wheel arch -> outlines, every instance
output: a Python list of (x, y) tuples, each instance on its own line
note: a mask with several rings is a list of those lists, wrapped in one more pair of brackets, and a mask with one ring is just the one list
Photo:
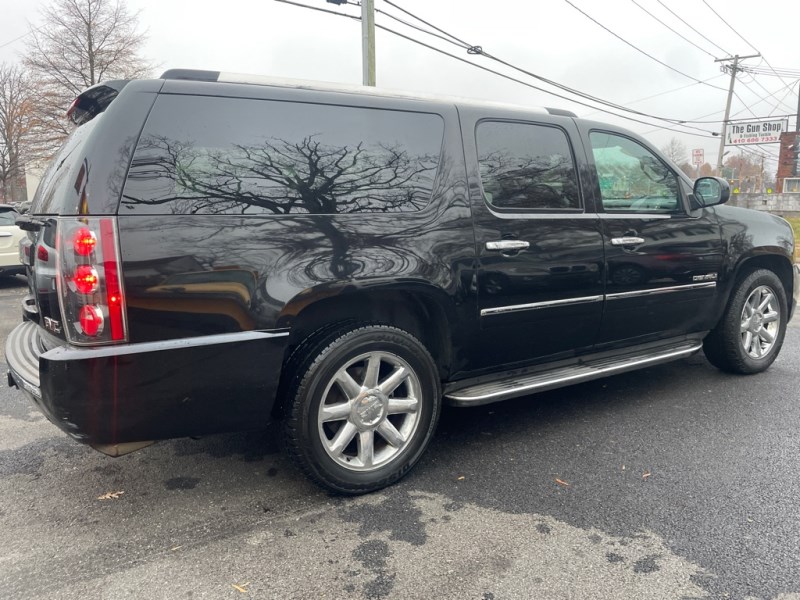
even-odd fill
[(794, 272), (791, 260), (787, 257), (782, 248), (760, 248), (755, 251), (741, 257), (735, 266), (725, 290), (725, 301), (718, 308), (715, 323), (721, 318), (738, 284), (750, 273), (758, 269), (766, 269), (775, 273), (781, 281), (786, 295), (787, 303), (791, 303), (794, 281)]
[[(448, 308), (448, 298), (444, 291), (429, 285), (388, 286), (364, 289), (350, 285), (336, 290), (330, 289), (321, 290), (311, 302), (307, 297), (313, 295), (305, 291), (287, 304), (279, 320), (279, 327), (289, 327), (289, 337), (285, 354), (282, 380), (293, 376), (291, 363), (295, 354), (303, 351), (304, 344), (343, 329), (364, 324), (378, 324), (389, 325), (403, 330), (414, 336), (427, 348), (434, 360), (441, 380), (447, 379), (452, 367), (452, 335), (454, 318)], [(273, 415), (279, 418), (282, 414), (280, 397)], [(280, 389), (286, 389), (282, 382)]]

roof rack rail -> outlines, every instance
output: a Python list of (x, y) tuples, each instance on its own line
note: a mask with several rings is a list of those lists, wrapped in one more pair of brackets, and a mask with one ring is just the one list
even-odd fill
[(572, 111), (567, 110), (563, 109), (548, 107), (544, 107), (550, 115), (559, 116), (563, 116), (576, 118), (579, 116)]
[(577, 117), (575, 113), (559, 109), (515, 105), (497, 101), (481, 101), (469, 98), (421, 93), (412, 93), (405, 91), (343, 83), (316, 81), (218, 71), (186, 69), (169, 69), (162, 74), (160, 78), (170, 80), (186, 80), (190, 81), (258, 85), (332, 92), (422, 100), (471, 105), (480, 105), (542, 113), (548, 112), (554, 115)]
[(160, 76), (160, 79), (174, 79), (198, 81), (217, 81), (221, 73), (220, 71), (201, 70), (191, 69), (169, 69)]

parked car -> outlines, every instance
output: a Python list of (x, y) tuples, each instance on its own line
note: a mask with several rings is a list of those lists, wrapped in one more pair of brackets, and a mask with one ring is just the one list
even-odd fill
[(24, 273), (25, 269), (20, 254), (20, 241), (25, 237), (25, 233), (14, 223), (19, 214), (12, 205), (0, 204), (0, 276), (6, 276)]
[(69, 113), (78, 126), (43, 177), (29, 214), (19, 220), (28, 231), (30, 295), (23, 301), (24, 320), (6, 340), (9, 382), (24, 391), (50, 420), (73, 438), (115, 456), (163, 439), (261, 428), (280, 419), (288, 453), (314, 482), (337, 492), (356, 495), (397, 482), (419, 460), (433, 435), (443, 400), (457, 406), (476, 406), (686, 357), (702, 349), (718, 368), (739, 374), (762, 373), (777, 357), (798, 298), (798, 271), (792, 266), (793, 233), (786, 221), (766, 213), (725, 206), (731, 190), (723, 179), (701, 178), (693, 183), (644, 139), (616, 126), (580, 119), (570, 112), (398, 94), (363, 88), (280, 81), (215, 72), (171, 70), (157, 80), (115, 81), (92, 87), (76, 99)]

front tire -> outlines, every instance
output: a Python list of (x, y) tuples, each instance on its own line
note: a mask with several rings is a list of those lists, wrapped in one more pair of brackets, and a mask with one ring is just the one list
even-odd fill
[(316, 483), (335, 492), (347, 494), (367, 493), (390, 485), (405, 475), (423, 454), (434, 432), (441, 406), (441, 389), (436, 365), (426, 348), (415, 337), (404, 331), (385, 325), (369, 325), (330, 334), (307, 346), (307, 353), (298, 359), (293, 383), (289, 390), (290, 411), (284, 423), (284, 436), (288, 452), (301, 469)]
[(764, 269), (758, 269), (746, 276), (735, 289), (721, 320), (704, 341), (704, 352), (711, 363), (722, 370), (742, 374), (751, 374), (765, 371), (777, 357), (784, 340), (788, 315), (786, 295), (782, 283), (774, 272)]

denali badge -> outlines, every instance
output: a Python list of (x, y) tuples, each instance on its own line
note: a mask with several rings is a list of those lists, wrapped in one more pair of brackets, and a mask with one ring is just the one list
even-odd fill
[(51, 332), (57, 334), (61, 334), (61, 326), (60, 322), (56, 320), (49, 317), (44, 317), (44, 324), (46, 329)]
[(717, 279), (717, 273), (708, 273), (710, 274), (698, 275), (693, 276), (693, 281), (716, 281)]

